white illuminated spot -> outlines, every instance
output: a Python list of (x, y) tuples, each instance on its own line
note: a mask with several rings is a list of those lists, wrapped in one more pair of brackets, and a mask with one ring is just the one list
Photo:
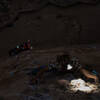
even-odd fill
[(73, 68), (69, 63), (67, 66), (67, 70), (71, 70)]
[(70, 89), (74, 91), (75, 92), (80, 91), (84, 92), (89, 93), (93, 91), (96, 91), (98, 88), (98, 86), (94, 84), (88, 83), (87, 84), (84, 80), (80, 79), (74, 79), (76, 80), (71, 80), (70, 85)]

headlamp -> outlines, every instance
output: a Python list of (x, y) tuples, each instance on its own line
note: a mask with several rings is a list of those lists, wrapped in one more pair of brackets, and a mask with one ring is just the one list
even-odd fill
[(73, 68), (69, 63), (67, 66), (67, 70), (71, 70)]

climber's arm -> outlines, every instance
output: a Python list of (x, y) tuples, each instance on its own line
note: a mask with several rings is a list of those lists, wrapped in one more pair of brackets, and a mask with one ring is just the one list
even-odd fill
[(86, 76), (88, 78), (94, 79), (97, 84), (99, 81), (98, 76), (94, 75), (94, 74), (83, 68), (80, 69), (80, 70), (84, 76)]

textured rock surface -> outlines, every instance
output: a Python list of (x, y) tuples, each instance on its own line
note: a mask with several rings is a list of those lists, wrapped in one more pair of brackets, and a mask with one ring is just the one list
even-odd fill
[[(61, 48), (57, 48), (46, 50), (35, 50), (24, 52), (20, 54), (16, 57), (9, 58), (9, 57), (4, 59), (0, 59), (0, 92), (1, 100), (40, 100), (79, 100), (90, 100), (91, 97), (91, 100), (99, 100), (100, 96), (100, 94), (99, 93), (91, 94), (87, 94), (79, 92), (75, 93), (69, 91), (64, 87), (60, 86), (57, 82), (58, 79), (63, 79), (67, 76), (59, 76), (51, 74), (49, 74), (49, 76), (45, 74), (43, 80), (36, 86), (37, 85), (30, 86), (29, 83), (30, 78), (28, 77), (23, 69), (28, 68), (32, 68), (47, 64), (50, 62), (55, 61), (56, 55), (59, 55), (65, 53), (63, 52), (67, 52), (71, 55), (69, 56), (76, 56), (79, 58), (80, 58), (81, 63), (90, 65), (91, 66), (98, 72), (100, 72), (100, 61), (99, 63), (100, 55), (100, 50), (99, 48), (95, 48), (89, 47), (83, 46), (85, 47), (79, 47)], [(13, 74), (10, 73), (13, 72)]]
[[(20, 43), (29, 39), (30, 39), (33, 41), (33, 45), (37, 46), (38, 48), (43, 47), (41, 48), (53, 47), (57, 47), (58, 45), (62, 45), (67, 46), (70, 42), (70, 45), (77, 44), (87, 44), (100, 43), (100, 38), (99, 34), (100, 32), (99, 28), (100, 24), (100, 12), (100, 5), (98, 1), (97, 4), (99, 5), (91, 5), (79, 4), (74, 6), (68, 7), (62, 8), (64, 7), (58, 7), (54, 5), (48, 4), (49, 1), (47, 0), (24, 0), (26, 2), (23, 2), (23, 0), (2, 0), (3, 1), (8, 5), (9, 4), (8, 8), (6, 9), (8, 9), (5, 13), (1, 13), (1, 10), (0, 13), (0, 35), (1, 33), (0, 40), (0, 56), (8, 55), (7, 54), (9, 49), (10, 49), (16, 46), (14, 45), (20, 44)], [(70, 37), (68, 32), (67, 34), (68, 31), (66, 31), (68, 28), (62, 21), (64, 17), (62, 16), (68, 16), (73, 19), (74, 19), (76, 24), (72, 26), (74, 27), (78, 27), (76, 28), (81, 30), (80, 31), (77, 35), (77, 31), (72, 29), (71, 35)], [(71, 30), (71, 28), (72, 22), (69, 26), (69, 30)], [(84, 0), (85, 1), (87, 1), (91, 2), (93, 0)], [(83, 1), (83, 0), (79, 0), (80, 2), (84, 2)], [(94, 0), (95, 3), (98, 0)], [(61, 0), (57, 0), (60, 2)], [(79, 29), (79, 25), (81, 26)], [(63, 1), (64, 3), (64, 0), (62, 0)], [(57, 16), (59, 17), (54, 17)], [(1, 8), (1, 4), (0, 6)]]

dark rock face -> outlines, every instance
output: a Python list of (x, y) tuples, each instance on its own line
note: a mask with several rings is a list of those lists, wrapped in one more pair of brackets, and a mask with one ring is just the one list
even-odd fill
[[(36, 86), (30, 86), (29, 82), (30, 78), (31, 77), (28, 77), (24, 71), (24, 69), (36, 67), (38, 67), (42, 65), (48, 64), (49, 60), (51, 62), (55, 60), (56, 55), (63, 54), (64, 52), (68, 52), (71, 56), (77, 56), (80, 60), (82, 64), (86, 64), (92, 66), (99, 74), (100, 70), (100, 60), (99, 62), (100, 56), (100, 44), (99, 46), (100, 40), (100, 32), (99, 28), (100, 24), (100, 6), (98, 0), (1, 0), (0, 3), (0, 57), (8, 54), (8, 51), (17, 45), (29, 39), (32, 40), (34, 49), (31, 51), (23, 52), (17, 56), (15, 56), (11, 58), (7, 57), (6, 59), (0, 58), (0, 100), (56, 100), (91, 100), (89, 99), (95, 100), (99, 100), (100, 98), (100, 93), (90, 94), (88, 95), (84, 93), (79, 92), (75, 93), (72, 93), (63, 87), (58, 84), (57, 85), (57, 80), (64, 78), (64, 76), (58, 77), (56, 75), (54, 76), (50, 74), (52, 76), (48, 76), (48, 73), (44, 76), (42, 81)], [(60, 46), (63, 48), (55, 48), (53, 47), (58, 47)], [(96, 45), (89, 45), (92, 44), (93, 44), (96, 43)], [(88, 44), (88, 45), (81, 45), (83, 44)], [(47, 49), (45, 50), (41, 50), (42, 47), (42, 49)], [(90, 4), (88, 5), (83, 5), (85, 4)], [(76, 45), (80, 45), (81, 46), (76, 46)], [(55, 49), (50, 49), (50, 48), (54, 48)], [(99, 4), (97, 5), (94, 4)], [(40, 49), (38, 50), (35, 49)]]
[[(100, 38), (99, 34), (100, 32), (99, 28), (100, 20), (99, 21), (100, 13), (99, 15), (100, 9), (99, 4), (98, 0), (50, 0), (2, 0), (0, 8), (1, 6), (2, 9), (6, 9), (6, 11), (0, 11), (0, 32), (1, 36), (0, 37), (0, 49), (2, 53), (0, 53), (1, 56), (6, 55), (8, 50), (14, 47), (21, 42), (25, 41), (29, 39), (33, 41), (33, 45), (39, 48), (48, 48), (60, 46), (76, 45), (83, 44), (89, 44), (100, 43)], [(92, 6), (94, 5), (84, 5), (82, 3), (93, 4), (97, 4), (99, 5)], [(60, 6), (55, 6), (58, 5)]]
[(94, 5), (99, 3), (100, 1), (98, 0), (79, 0), (80, 3), (87, 4), (93, 4), (91, 5), (95, 4)]
[(78, 0), (49, 0), (50, 3), (56, 5), (54, 6), (67, 7), (74, 5), (76, 5), (78, 2)]

